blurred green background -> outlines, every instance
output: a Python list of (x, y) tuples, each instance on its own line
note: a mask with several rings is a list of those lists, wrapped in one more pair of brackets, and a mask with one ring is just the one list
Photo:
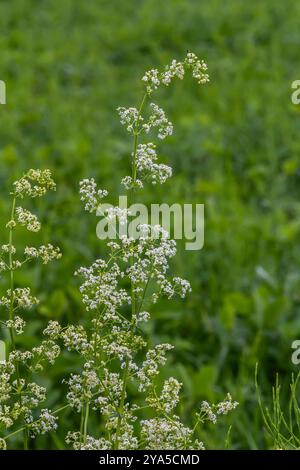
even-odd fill
[[(254, 364), (259, 361), (259, 379), (263, 392), (268, 398), (277, 371), (286, 390), (291, 370), (291, 342), (300, 337), (300, 243), (300, 175), (299, 160), (300, 142), (299, 107), (291, 103), (291, 81), (300, 78), (299, 59), (300, 33), (299, 23), (300, 3), (295, 0), (210, 1), (188, 0), (91, 1), (12, 0), (0, 2), (0, 78), (7, 84), (7, 105), (1, 106), (0, 149), (0, 204), (1, 222), (7, 219), (9, 209), (7, 196), (11, 182), (29, 167), (52, 168), (57, 184), (57, 193), (38, 202), (37, 210), (43, 223), (42, 241), (61, 245), (64, 255), (61, 261), (46, 267), (33, 267), (17, 280), (26, 286), (29, 278), (32, 286), (42, 299), (40, 306), (31, 316), (34, 321), (21, 342), (31, 346), (37, 339), (37, 333), (50, 317), (65, 323), (84, 321), (84, 313), (73, 272), (104, 253), (105, 246), (95, 235), (96, 219), (83, 212), (78, 195), (78, 183), (81, 178), (93, 176), (116, 197), (120, 191), (119, 181), (128, 171), (131, 142), (118, 120), (116, 107), (138, 105), (142, 90), (140, 80), (144, 70), (169, 63), (174, 58), (181, 60), (189, 49), (207, 61), (212, 82), (200, 88), (191, 79), (159, 92), (155, 99), (167, 112), (175, 127), (175, 134), (160, 145), (161, 155), (174, 169), (174, 178), (162, 187), (145, 192), (145, 201), (196, 202), (205, 204), (205, 247), (199, 252), (185, 251), (181, 246), (172, 270), (191, 281), (194, 291), (186, 301), (160, 302), (155, 308), (154, 320), (148, 332), (151, 342), (170, 341), (176, 347), (163, 374), (177, 376), (184, 382), (182, 414), (187, 423), (202, 399), (219, 400), (228, 390), (240, 404), (225, 425), (205, 427), (201, 436), (209, 448), (223, 448), (228, 423), (232, 423), (231, 448), (268, 448), (271, 444), (265, 435), (254, 389)], [(44, 381), (52, 386), (48, 405), (57, 407), (64, 402), (59, 392), (62, 377), (77, 367), (77, 359), (68, 354), (45, 374)], [(63, 428), (54, 437), (40, 438), (38, 446), (63, 447)], [(75, 416), (66, 411), (63, 422), (70, 429)], [(19, 243), (26, 243), (25, 232), (20, 235)], [(42, 240), (35, 234), (36, 243)]]

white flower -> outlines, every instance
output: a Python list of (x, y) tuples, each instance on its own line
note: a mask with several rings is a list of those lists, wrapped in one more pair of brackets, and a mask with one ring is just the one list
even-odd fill
[(16, 252), (16, 248), (12, 245), (2, 245), (1, 247), (1, 251), (2, 249), (3, 253), (5, 253), (10, 254), (8, 253), (15, 254)]
[(30, 169), (22, 178), (18, 180), (13, 183), (14, 190), (13, 194), (17, 197), (23, 198), (27, 196), (34, 198), (43, 196), (48, 190), (55, 190), (56, 188), (55, 182), (53, 180), (49, 169), (44, 170), (34, 169)]
[(103, 438), (95, 439), (94, 437), (87, 435), (86, 437), (85, 444), (83, 444), (83, 437), (80, 432), (68, 432), (66, 439), (66, 443), (68, 444), (72, 444), (73, 448), (76, 450), (107, 450), (111, 449), (111, 443), (105, 439)]
[(151, 129), (157, 127), (158, 129), (158, 138), (163, 139), (170, 135), (172, 135), (173, 131), (173, 126), (166, 116), (164, 110), (158, 106), (154, 103), (150, 103), (151, 113), (150, 117), (147, 123), (142, 126), (144, 130), (148, 133)]
[(50, 340), (45, 340), (38, 346), (33, 348), (32, 351), (35, 356), (40, 360), (49, 362), (50, 364), (54, 364), (55, 360), (56, 360), (60, 353), (60, 348), (54, 341)]
[(234, 409), (238, 406), (238, 402), (232, 400), (232, 398), (230, 394), (228, 393), (226, 398), (228, 398), (218, 404), (217, 405), (217, 414), (226, 414)]
[(100, 204), (100, 200), (108, 195), (108, 193), (106, 190), (98, 189), (96, 184), (94, 178), (86, 179), (80, 181), (80, 193), (81, 199), (85, 204), (85, 210), (90, 211), (88, 212), (93, 212), (97, 210)]
[(174, 348), (172, 345), (165, 343), (167, 344), (161, 344), (157, 345), (154, 349), (150, 349), (146, 354), (146, 360), (142, 364), (141, 368), (137, 371), (137, 376), (140, 382), (139, 391), (145, 391), (152, 383), (153, 378), (159, 373), (159, 365), (164, 365), (166, 361), (166, 352)]
[(136, 157), (136, 164), (138, 172), (146, 178), (149, 178), (153, 184), (159, 183), (161, 184), (165, 182), (172, 174), (172, 169), (168, 166), (164, 164), (157, 164), (157, 155), (155, 150), (156, 146), (152, 143), (146, 144), (139, 144), (137, 148)]
[(160, 84), (160, 74), (158, 70), (156, 69), (152, 69), (148, 71), (147, 71), (143, 77), (142, 76), (142, 81), (146, 83), (146, 89), (148, 94), (152, 93), (153, 91), (157, 89)]
[(179, 294), (181, 298), (184, 298), (187, 294), (191, 292), (191, 287), (190, 282), (179, 277), (174, 277), (173, 279), (175, 291)]
[(162, 392), (160, 398), (160, 404), (166, 413), (170, 413), (177, 405), (179, 401), (179, 393), (183, 383), (179, 383), (175, 378), (171, 377), (165, 381), (163, 387)]
[(28, 210), (21, 207), (17, 207), (16, 210), (16, 215), (18, 223), (26, 227), (28, 231), (38, 232), (39, 231), (41, 226), (39, 220), (38, 222), (37, 216), (33, 214), (29, 211)]
[(55, 259), (60, 259), (62, 255), (59, 248), (54, 246), (50, 244), (46, 245), (43, 245), (38, 248), (30, 247), (25, 247), (24, 254), (25, 254), (27, 258), (41, 258), (41, 259), (44, 265), (51, 261)]
[(11, 290), (9, 289), (7, 290), (7, 294), (0, 299), (0, 305), (2, 305), (8, 307), (10, 304), (11, 300), (16, 307), (21, 308), (28, 309), (32, 307), (34, 305), (38, 303), (38, 299), (37, 298), (32, 296), (31, 293), (30, 288), (18, 288), (14, 289), (11, 297)]
[(194, 53), (188, 52), (186, 57), (183, 62), (179, 62), (174, 59), (171, 64), (167, 66), (163, 72), (160, 72), (156, 69), (152, 69), (145, 73), (142, 80), (146, 85), (146, 92), (150, 95), (154, 91), (162, 84), (168, 86), (175, 77), (176, 77), (182, 80), (185, 74), (185, 69), (192, 69), (192, 76), (196, 79), (199, 84), (206, 84), (209, 80), (209, 76), (207, 73), (207, 66), (205, 62), (197, 57)]
[[(69, 351), (74, 350), (83, 353), (89, 348), (89, 344), (86, 333), (82, 325), (74, 326), (76, 325), (70, 325), (60, 333), (65, 346)], [(53, 324), (50, 325), (50, 332), (53, 328)], [(49, 330), (49, 324), (48, 326), (47, 335)], [(55, 326), (55, 330), (57, 330), (57, 326)]]
[(140, 120), (142, 120), (137, 109), (133, 107), (130, 108), (118, 107), (117, 110), (119, 114), (121, 124), (126, 125), (127, 132), (134, 133), (138, 125)]
[(61, 331), (61, 327), (57, 321), (50, 320), (47, 326), (44, 330), (43, 333), (45, 336), (49, 336), (52, 339), (56, 339), (59, 335)]
[(120, 207), (116, 206), (115, 207), (111, 207), (109, 208), (105, 211), (106, 217), (109, 222), (114, 222), (112, 221), (118, 220), (121, 225), (122, 225), (126, 224), (128, 217), (129, 214), (130, 216), (130, 212), (127, 208), (121, 209)]
[(7, 270), (7, 266), (5, 262), (1, 260), (0, 261), (0, 272), (3, 271)]
[(46, 409), (42, 409), (38, 420), (34, 422), (29, 426), (31, 437), (34, 437), (39, 434), (45, 434), (48, 432), (56, 430), (58, 426), (57, 423), (58, 418), (51, 412), (51, 410)]
[(135, 188), (139, 188), (139, 189), (143, 188), (143, 183), (140, 179), (136, 179), (134, 183), (131, 176), (126, 176), (121, 180), (121, 184), (128, 190)]
[(176, 417), (171, 421), (165, 418), (157, 418), (141, 421), (142, 428), (141, 431), (141, 436), (144, 442), (145, 449), (154, 450), (166, 450), (189, 449), (193, 449), (192, 438), (192, 430), (184, 426)]
[(17, 316), (15, 316), (13, 320), (7, 320), (6, 323), (7, 328), (13, 328), (15, 331), (17, 335), (22, 334), (26, 325), (26, 323), (21, 317)]
[(207, 420), (212, 422), (214, 425), (217, 421), (217, 417), (215, 413), (213, 412), (212, 407), (207, 401), (203, 401), (201, 404), (201, 410), (204, 414)]

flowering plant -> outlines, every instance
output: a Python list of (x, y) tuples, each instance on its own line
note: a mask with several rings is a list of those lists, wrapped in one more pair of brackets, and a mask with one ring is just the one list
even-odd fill
[(44, 433), (57, 427), (56, 418), (49, 409), (40, 409), (40, 405), (46, 398), (46, 389), (33, 379), (43, 368), (46, 363), (53, 364), (60, 352), (59, 346), (49, 339), (44, 340), (37, 346), (29, 350), (20, 350), (16, 343), (16, 337), (22, 334), (27, 324), (23, 316), (23, 312), (35, 306), (39, 301), (31, 292), (30, 287), (15, 287), (15, 273), (26, 264), (35, 260), (39, 260), (44, 264), (61, 257), (60, 249), (49, 244), (38, 247), (26, 246), (23, 250), (23, 254), (17, 258), (17, 250), (14, 244), (14, 233), (16, 229), (22, 226), (29, 231), (36, 232), (40, 230), (41, 225), (36, 215), (19, 205), (26, 198), (35, 198), (43, 196), (48, 190), (55, 190), (55, 184), (49, 170), (29, 170), (22, 178), (14, 182), (11, 194), (12, 200), (10, 218), (6, 225), (8, 233), (8, 243), (1, 246), (0, 251), (0, 274), (8, 276), (8, 288), (5, 293), (0, 299), (0, 305), (5, 311), (5, 317), (1, 317), (1, 328), (3, 329), (5, 341), (1, 340), (1, 346), (2, 355), (0, 365), (0, 431), (16, 428), (16, 430), (0, 439), (0, 448), (5, 449), (9, 438), (22, 429), (24, 436), (24, 448), (28, 448), (28, 438)]
[[(140, 236), (136, 239), (120, 232), (116, 240), (107, 243), (108, 255), (106, 259), (98, 259), (89, 267), (80, 268), (76, 273), (83, 281), (79, 290), (90, 320), (86, 326), (70, 326), (59, 332), (59, 324), (53, 324), (53, 331), (48, 331), (51, 339), (61, 338), (66, 348), (79, 353), (82, 359), (82, 369), (80, 373), (72, 374), (67, 381), (68, 388), (67, 399), (71, 407), (81, 415), (79, 430), (68, 433), (66, 441), (76, 449), (200, 449), (205, 447), (197, 437), (197, 426), (206, 420), (216, 423), (218, 415), (225, 414), (237, 406), (229, 394), (224, 402), (212, 406), (204, 401), (195, 417), (194, 428), (188, 428), (176, 413), (181, 385), (175, 378), (171, 377), (165, 381), (161, 389), (156, 385), (161, 366), (165, 364), (167, 352), (174, 347), (169, 344), (158, 344), (150, 348), (143, 333), (143, 324), (150, 320), (150, 306), (163, 295), (170, 299), (176, 295), (184, 298), (191, 290), (190, 282), (178, 277), (169, 277), (169, 261), (176, 253), (176, 243), (162, 227), (142, 224), (138, 227)], [(182, 79), (189, 68), (199, 84), (208, 83), (207, 65), (189, 52), (183, 62), (174, 61), (161, 72), (155, 69), (146, 72), (142, 79), (145, 88), (140, 107), (118, 108), (120, 120), (134, 141), (131, 157), (131, 174), (124, 177), (121, 183), (129, 193), (130, 200), (134, 204), (137, 191), (141, 190), (148, 181), (152, 184), (164, 183), (172, 174), (172, 168), (160, 162), (153, 142), (140, 142), (151, 130), (156, 131), (159, 139), (164, 139), (173, 133), (173, 126), (162, 109), (153, 102), (149, 102), (149, 112), (144, 108), (158, 86), (168, 86), (175, 77)], [(91, 178), (80, 182), (80, 196), (88, 212), (101, 212), (102, 201), (108, 194), (107, 190), (98, 189), (95, 180)], [(103, 212), (108, 222), (115, 220), (122, 226), (131, 215), (127, 211), (117, 206)], [(89, 420), (92, 412), (101, 415), (101, 436), (89, 436)], [(150, 410), (150, 418), (144, 420), (141, 413), (146, 408)], [(137, 396), (135, 402), (131, 400), (129, 392)]]
[[(22, 259), (16, 259), (17, 251), (13, 243), (14, 230), (21, 226), (32, 232), (40, 231), (40, 223), (37, 217), (18, 203), (26, 197), (36, 198), (55, 188), (50, 171), (31, 170), (13, 184), (11, 217), (6, 226), (8, 231), (8, 243), (2, 246), (0, 252), (0, 272), (8, 275), (9, 287), (0, 300), (0, 306), (6, 310), (6, 318), (0, 322), (7, 333), (0, 345), (3, 352), (0, 365), (0, 430), (4, 430), (0, 443), (0, 448), (5, 449), (9, 438), (23, 430), (24, 448), (28, 448), (28, 438), (57, 429), (57, 414), (61, 409), (70, 408), (79, 415), (78, 429), (68, 431), (65, 442), (77, 449), (205, 449), (198, 435), (199, 425), (205, 421), (216, 422), (219, 415), (226, 414), (237, 406), (228, 393), (224, 401), (215, 405), (203, 401), (195, 415), (193, 428), (187, 427), (176, 412), (182, 384), (172, 376), (159, 387), (157, 379), (161, 368), (166, 362), (166, 354), (174, 347), (168, 343), (149, 345), (142, 326), (151, 319), (150, 308), (162, 296), (172, 299), (175, 295), (184, 298), (191, 290), (190, 282), (177, 276), (170, 276), (169, 261), (176, 253), (176, 244), (162, 226), (143, 224), (138, 225), (139, 236), (134, 238), (120, 230), (115, 240), (107, 243), (107, 257), (93, 262), (91, 266), (79, 268), (76, 273), (82, 280), (80, 291), (87, 314), (85, 324), (62, 326), (56, 321), (51, 320), (43, 332), (46, 338), (40, 345), (25, 351), (18, 349), (14, 337), (23, 333), (26, 323), (19, 312), (32, 307), (39, 302), (28, 287), (16, 287), (14, 273), (26, 263), (38, 259), (44, 264), (61, 257), (60, 249), (49, 244), (38, 247), (25, 246)], [(155, 69), (146, 72), (142, 80), (145, 89), (139, 108), (117, 108), (121, 122), (132, 137), (131, 174), (124, 177), (121, 182), (134, 204), (137, 192), (147, 184), (163, 184), (172, 174), (172, 168), (160, 162), (153, 142), (139, 141), (155, 130), (159, 139), (164, 139), (173, 133), (173, 126), (162, 109), (151, 100), (147, 111), (147, 102), (159, 86), (168, 86), (175, 77), (183, 80), (186, 70), (190, 70), (199, 84), (208, 83), (207, 65), (189, 52), (183, 62), (174, 61), (161, 72)], [(57, 410), (39, 409), (46, 397), (46, 389), (32, 379), (43, 369), (45, 362), (52, 364), (60, 353), (61, 346), (79, 355), (77, 372), (64, 379), (67, 386), (66, 405)], [(80, 182), (80, 196), (87, 212), (103, 214), (109, 225), (114, 220), (122, 227), (130, 217), (128, 210), (117, 206), (101, 211), (107, 191), (99, 188), (92, 177)], [(100, 425), (99, 436), (89, 435), (90, 419), (97, 419)], [(14, 428), (8, 435), (7, 428)], [(143, 413), (147, 409), (147, 420)]]

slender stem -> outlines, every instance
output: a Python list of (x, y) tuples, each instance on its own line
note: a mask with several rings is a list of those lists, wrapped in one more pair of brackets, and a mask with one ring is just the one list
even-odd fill
[(82, 406), (81, 414), (80, 429), (80, 434), (82, 437), (83, 433), (84, 419), (84, 409)]
[[(12, 250), (13, 244), (13, 230), (14, 228), (11, 224), (9, 227), (9, 278), (10, 294), (9, 315), (9, 319), (12, 323), (14, 316), (14, 277), (13, 254)], [(16, 362), (16, 374), (18, 391), (19, 397), (19, 402), (21, 408), (22, 406), (22, 395), (19, 366)], [(28, 450), (28, 443), (29, 439), (28, 430), (26, 425), (23, 430), (23, 442), (24, 450)], [(16, 349), (15, 343), (14, 330), (12, 326), (10, 326), (9, 331), (10, 335), (11, 347), (12, 351)], [(14, 196), (12, 202), (12, 206), (11, 210), (10, 221), (14, 221), (15, 217), (16, 203), (16, 196)]]
[[(145, 102), (147, 97), (147, 92), (143, 96), (138, 112), (134, 133), (133, 149), (131, 165), (132, 167), (132, 187), (130, 193), (130, 204), (134, 204), (135, 200), (135, 187), (137, 176), (136, 156), (137, 154), (139, 131), (139, 119)], [(118, 417), (115, 440), (114, 446), (115, 450), (119, 448), (119, 441), (120, 431), (122, 419), (124, 412), (127, 384), (129, 372), (129, 359), (127, 356), (125, 363), (123, 378), (123, 382), (120, 401), (118, 413)], [(134, 290), (134, 285), (131, 281), (131, 327), (133, 329), (135, 324), (134, 320), (136, 313), (136, 298)], [(133, 257), (131, 257), (130, 262), (131, 266), (133, 263)]]
[[(9, 320), (12, 321), (13, 320), (14, 302), (14, 281), (13, 258), (12, 248), (13, 244), (13, 228), (11, 225), (9, 228), (9, 261), (10, 283), (10, 295), (9, 316)], [(10, 221), (14, 221), (15, 213), (16, 199), (14, 196), (12, 203)], [(15, 343), (13, 327), (11, 326), (9, 329), (10, 332), (11, 346), (12, 349), (15, 349)]]
[(86, 444), (87, 434), (88, 423), (89, 413), (89, 401), (87, 401), (86, 404), (85, 410), (85, 414), (83, 430), (83, 444)]

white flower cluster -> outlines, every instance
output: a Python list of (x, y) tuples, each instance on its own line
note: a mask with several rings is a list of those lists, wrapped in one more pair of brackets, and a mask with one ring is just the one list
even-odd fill
[[(37, 383), (32, 381), (31, 377), (42, 370), (45, 364), (53, 364), (60, 353), (60, 348), (51, 338), (39, 343), (30, 350), (16, 349), (15, 335), (22, 335), (26, 322), (17, 312), (24, 309), (29, 309), (39, 302), (37, 298), (33, 296), (29, 287), (15, 287), (7, 290), (5, 295), (0, 298), (0, 305), (7, 308), (7, 318), (2, 323), (9, 331), (9, 335), (6, 335), (7, 350), (10, 351), (5, 360), (0, 363), (0, 425), (6, 429), (13, 426), (23, 429), (33, 437), (57, 429), (56, 418), (48, 409), (41, 409), (39, 418), (35, 419), (41, 404), (46, 398), (46, 389)], [(1, 246), (0, 253), (0, 270), (8, 273), (11, 287), (15, 285), (14, 278), (14, 271), (33, 259), (38, 258), (45, 264), (54, 259), (59, 259), (61, 254), (59, 249), (50, 244), (41, 246), (37, 248), (31, 247), (25, 247), (23, 260), (15, 259), (16, 249), (13, 243), (13, 236), (18, 224), (26, 227), (29, 231), (36, 232), (40, 230), (40, 224), (36, 216), (26, 209), (17, 205), (15, 209), (17, 199), (22, 199), (26, 196), (33, 198), (42, 196), (49, 190), (55, 190), (55, 184), (51, 177), (51, 172), (47, 170), (30, 170), (19, 180), (14, 182), (11, 194), (12, 200), (11, 220), (5, 225), (9, 232), (9, 243)], [(0, 447), (6, 448), (6, 438), (0, 440)], [(18, 433), (18, 428), (13, 430), (12, 434)]]
[(54, 341), (50, 340), (43, 340), (39, 346), (33, 348), (32, 351), (34, 356), (35, 362), (34, 366), (32, 368), (38, 371), (43, 369), (42, 363), (46, 361), (52, 365), (53, 365), (60, 353), (60, 348)]
[(12, 328), (16, 333), (18, 335), (23, 333), (26, 325), (26, 323), (22, 318), (18, 316), (14, 316), (14, 318), (5, 322), (6, 326), (8, 329)]
[(28, 351), (21, 352), (19, 351), (14, 351), (9, 354), (8, 360), (0, 365), (0, 425), (6, 429), (12, 427), (14, 423), (19, 421), (20, 418), (24, 417), (24, 423), (33, 436), (39, 433), (44, 433), (55, 428), (54, 421), (57, 418), (52, 418), (51, 412), (47, 410), (41, 410), (40, 418), (35, 421), (34, 416), (34, 412), (46, 398), (46, 389), (34, 382), (30, 382), (22, 378), (16, 378), (16, 372), (18, 369), (17, 363), (28, 366), (29, 362), (34, 358), (34, 354)]
[(69, 390), (67, 394), (67, 399), (71, 407), (75, 408), (79, 412), (87, 401), (91, 401), (94, 393), (96, 392), (95, 389), (99, 384), (99, 380), (95, 371), (91, 370), (86, 370), (80, 375), (76, 374), (72, 374), (68, 381), (68, 386)]
[(231, 396), (230, 393), (228, 393), (226, 399), (216, 405), (217, 414), (219, 415), (226, 414), (231, 411), (235, 409), (238, 405), (238, 403), (237, 401), (233, 401)]
[(175, 77), (176, 77), (182, 80), (185, 74), (185, 69), (191, 69), (193, 77), (196, 79), (199, 84), (204, 84), (209, 81), (209, 77), (207, 73), (207, 66), (205, 62), (197, 57), (194, 53), (188, 52), (186, 57), (183, 62), (178, 62), (174, 59), (171, 63), (162, 73), (156, 69), (152, 69), (146, 72), (144, 76), (143, 75), (142, 80), (146, 85), (146, 90), (149, 95), (154, 91), (162, 84), (168, 86)]
[[(79, 450), (126, 449), (204, 449), (203, 443), (196, 438), (195, 431), (199, 423), (236, 408), (228, 395), (227, 400), (217, 405), (202, 405), (193, 429), (185, 426), (174, 412), (179, 402), (179, 395), (182, 384), (173, 377), (165, 380), (159, 394), (156, 383), (160, 369), (166, 362), (167, 353), (174, 347), (169, 344), (158, 344), (151, 348), (143, 335), (144, 322), (148, 322), (151, 317), (147, 307), (164, 295), (169, 299), (176, 295), (184, 298), (191, 290), (190, 283), (177, 276), (169, 278), (169, 261), (176, 253), (176, 244), (162, 227), (142, 224), (138, 226), (139, 236), (136, 240), (126, 235), (120, 235), (117, 240), (108, 242), (109, 253), (106, 259), (98, 259), (89, 267), (82, 267), (75, 273), (83, 279), (80, 289), (83, 303), (88, 313), (88, 319), (85, 324), (67, 326), (63, 328), (56, 322), (50, 322), (44, 332), (52, 341), (60, 338), (66, 349), (78, 353), (82, 366), (65, 381), (68, 387), (67, 400), (73, 410), (81, 414), (81, 424), (80, 429), (67, 433), (66, 442)], [(121, 122), (134, 139), (131, 163), (131, 176), (123, 177), (122, 185), (133, 193), (142, 187), (148, 178), (153, 184), (165, 182), (172, 174), (171, 168), (158, 162), (155, 144), (138, 142), (140, 134), (147, 134), (153, 129), (158, 130), (158, 138), (163, 139), (173, 133), (173, 127), (165, 113), (157, 104), (150, 103), (150, 116), (143, 115), (143, 106), (146, 99), (146, 93), (140, 107), (118, 108)], [(148, 95), (161, 84), (168, 86), (174, 77), (183, 78), (186, 69), (190, 68), (194, 76), (200, 84), (208, 81), (205, 63), (190, 52), (182, 63), (174, 61), (162, 72), (152, 68), (143, 78)], [(94, 179), (85, 179), (80, 184), (80, 195), (87, 211), (93, 212), (99, 208), (102, 197), (108, 195), (106, 191), (98, 190)], [(120, 207), (112, 207), (102, 214), (109, 220), (117, 220), (122, 224), (126, 224), (129, 213)], [(96, 437), (89, 435), (88, 422), (92, 412), (101, 414), (101, 437)], [(146, 407), (150, 408), (153, 418), (140, 421), (140, 412)], [(132, 398), (139, 393), (143, 395), (136, 404)]]
[(178, 417), (172, 420), (162, 417), (164, 418), (155, 418), (141, 421), (141, 437), (144, 443), (143, 448), (151, 450), (170, 450), (189, 449), (193, 449), (193, 431), (181, 423)]
[(187, 294), (191, 292), (191, 287), (190, 282), (179, 277), (174, 277), (173, 280), (174, 286), (174, 290), (181, 298), (185, 298)]
[[(131, 265), (126, 269), (125, 273), (133, 285), (133, 289), (136, 294), (143, 294), (146, 285), (151, 278), (152, 283), (156, 283), (159, 289), (159, 294), (163, 294), (170, 299), (178, 294), (183, 299), (191, 290), (190, 283), (178, 277), (169, 280), (167, 275), (169, 267), (169, 259), (173, 257), (176, 253), (176, 242), (168, 238), (168, 233), (160, 226), (152, 226), (145, 224), (139, 225), (140, 236), (134, 245), (130, 246), (130, 240), (125, 237), (121, 237), (121, 244), (119, 245), (119, 256), (125, 261), (131, 258)], [(152, 296), (152, 300), (156, 303), (157, 295), (156, 291)]]
[(164, 139), (168, 136), (172, 135), (173, 131), (173, 125), (168, 119), (163, 109), (158, 106), (154, 103), (150, 103), (151, 114), (149, 119), (147, 123), (143, 124), (142, 128), (144, 129), (146, 133), (149, 133), (151, 129), (157, 127), (158, 129), (158, 139)]
[(21, 383), (23, 386), (24, 392), (21, 398), (21, 401), (22, 405), (28, 406), (29, 408), (33, 408), (37, 407), (39, 403), (44, 401), (46, 397), (46, 389), (33, 382), (25, 384), (25, 380), (22, 379)]
[(154, 349), (150, 349), (146, 354), (146, 360), (142, 364), (141, 368), (137, 371), (136, 375), (139, 380), (139, 391), (144, 391), (153, 384), (153, 378), (159, 374), (159, 366), (166, 364), (166, 352), (174, 348), (172, 345), (165, 343), (167, 344), (162, 344), (156, 345)]
[(33, 247), (25, 247), (24, 253), (27, 258), (31, 259), (35, 258), (39, 258), (41, 259), (43, 264), (47, 264), (51, 261), (56, 259), (60, 259), (62, 255), (59, 247), (55, 247), (51, 244), (47, 244), (49, 245), (41, 245), (41, 246), (37, 248)]
[(22, 178), (18, 180), (13, 183), (13, 190), (12, 194), (16, 197), (25, 198), (23, 197), (28, 196), (33, 198), (42, 196), (49, 190), (56, 190), (56, 185), (52, 178), (51, 171), (48, 169), (44, 170), (34, 169), (30, 169)]
[(126, 208), (122, 209), (120, 207), (116, 206), (115, 207), (111, 207), (109, 208), (105, 211), (106, 219), (110, 222), (117, 220), (121, 225), (123, 225), (127, 223), (128, 217), (130, 215), (130, 211)]
[(166, 67), (166, 69), (162, 75), (161, 78), (162, 83), (167, 86), (171, 83), (172, 79), (175, 77), (179, 78), (181, 81), (184, 77), (185, 71), (184, 64), (173, 59), (170, 65)]
[(61, 330), (62, 329), (60, 325), (57, 321), (50, 320), (46, 328), (44, 329), (43, 334), (48, 337), (55, 340), (56, 339), (59, 337)]
[(137, 109), (133, 107), (128, 108), (122, 107), (118, 107), (117, 110), (119, 114), (121, 124), (126, 125), (126, 128), (128, 132), (133, 133), (136, 131), (136, 128), (139, 122), (140, 117)]
[(159, 400), (159, 404), (162, 409), (167, 413), (171, 413), (176, 406), (179, 402), (179, 394), (183, 383), (178, 382), (175, 378), (171, 377), (165, 381), (163, 387)]
[(121, 183), (125, 188), (126, 189), (128, 190), (136, 188), (141, 189), (143, 188), (143, 183), (140, 179), (136, 178), (134, 182), (131, 176), (124, 176), (126, 177), (122, 178)]
[(94, 310), (101, 307), (105, 309), (104, 319), (115, 318), (116, 312), (123, 304), (130, 304), (131, 300), (130, 297), (125, 289), (119, 287), (119, 280), (125, 275), (116, 263), (108, 264), (103, 259), (98, 259), (88, 268), (80, 268), (75, 274), (82, 276), (84, 281), (80, 288), (82, 298), (87, 310)]
[(0, 305), (4, 306), (9, 307), (12, 302), (13, 307), (19, 308), (30, 309), (34, 305), (38, 303), (38, 299), (36, 297), (32, 296), (30, 288), (17, 288), (12, 291), (8, 289), (5, 297), (4, 295), (0, 300)]
[(9, 244), (5, 244), (1, 246), (1, 250), (3, 253), (10, 254), (14, 254), (16, 253), (16, 249), (13, 245)]
[(209, 80), (209, 76), (207, 73), (207, 67), (206, 63), (202, 60), (198, 59), (198, 58), (194, 53), (188, 52), (187, 56), (185, 60), (185, 65), (191, 68), (192, 70), (193, 77), (196, 79), (199, 84), (204, 84), (208, 82)]
[(206, 401), (203, 401), (201, 404), (201, 412), (204, 413), (205, 418), (215, 424), (217, 421), (217, 417), (213, 410), (212, 406)]
[(133, 314), (132, 319), (133, 322), (137, 325), (142, 322), (148, 322), (150, 319), (150, 313), (145, 311), (141, 312), (138, 312), (138, 314)]
[(0, 261), (0, 272), (3, 271), (5, 271), (7, 268), (7, 266), (5, 262), (1, 260)]
[(238, 402), (232, 400), (232, 396), (228, 393), (225, 400), (217, 404), (210, 405), (207, 401), (203, 401), (200, 408), (200, 413), (197, 414), (200, 420), (206, 419), (206, 420), (210, 421), (215, 424), (217, 421), (217, 415), (225, 415), (229, 412), (233, 410), (238, 406)]
[(150, 70), (146, 72), (142, 78), (142, 81), (146, 83), (146, 89), (148, 94), (150, 94), (155, 90), (158, 88), (161, 83), (162, 79), (162, 74), (156, 69), (150, 69)]
[[(82, 325), (74, 326), (76, 325), (70, 325), (62, 331), (61, 335), (64, 345), (69, 351), (73, 350), (78, 352), (82, 354), (89, 348), (89, 344), (86, 333)], [(52, 331), (52, 336), (58, 331), (58, 327), (52, 323), (50, 327), (48, 324), (47, 334), (49, 334), (49, 327)]]
[(89, 179), (85, 179), (80, 182), (80, 191), (81, 201), (85, 203), (85, 210), (89, 212), (93, 212), (97, 210), (100, 204), (100, 200), (108, 195), (108, 192), (105, 190), (97, 189), (97, 185), (93, 177)]
[(111, 442), (103, 438), (96, 439), (93, 437), (88, 435), (84, 438), (80, 432), (68, 432), (66, 439), (66, 443), (72, 445), (75, 450), (106, 450), (111, 449)]
[[(127, 176), (122, 179), (121, 183), (127, 190), (143, 188), (143, 180), (148, 179), (154, 184), (163, 183), (172, 175), (172, 168), (164, 164), (158, 164), (154, 143), (139, 144), (132, 154), (132, 159), (138, 171), (133, 180), (132, 176)], [(158, 138), (162, 140), (173, 133), (173, 126), (166, 116), (164, 110), (154, 103), (150, 103), (150, 115), (148, 119), (144, 120), (143, 116), (138, 112), (136, 108), (117, 108), (121, 118), (121, 123), (127, 125), (127, 130), (136, 136), (142, 132), (149, 133), (152, 128), (158, 128)], [(98, 198), (95, 197), (96, 185), (94, 181), (92, 190), (87, 191), (87, 198), (88, 202), (85, 201), (88, 207), (94, 207)]]
[(42, 409), (40, 413), (39, 419), (31, 423), (29, 426), (30, 433), (32, 438), (33, 438), (40, 434), (45, 434), (49, 432), (54, 431), (58, 428), (57, 421), (58, 419), (50, 410), (46, 409)]
[(164, 110), (154, 103), (150, 103), (149, 107), (150, 109), (150, 116), (146, 119), (140, 114), (136, 108), (127, 108), (121, 107), (117, 108), (120, 118), (121, 124), (125, 125), (128, 132), (132, 134), (139, 134), (143, 131), (148, 134), (152, 128), (158, 128), (158, 138), (163, 139), (170, 135), (172, 135), (173, 131), (173, 126), (166, 116)]
[(156, 146), (152, 143), (147, 144), (139, 144), (137, 149), (136, 156), (136, 163), (137, 169), (142, 178), (149, 178), (152, 184), (163, 183), (172, 176), (172, 168), (164, 164), (160, 164), (156, 163), (157, 161)]
[(37, 216), (33, 214), (28, 210), (21, 207), (16, 207), (16, 212), (17, 222), (21, 225), (25, 226), (28, 231), (37, 232), (40, 230), (41, 226), (40, 222), (38, 220)]

